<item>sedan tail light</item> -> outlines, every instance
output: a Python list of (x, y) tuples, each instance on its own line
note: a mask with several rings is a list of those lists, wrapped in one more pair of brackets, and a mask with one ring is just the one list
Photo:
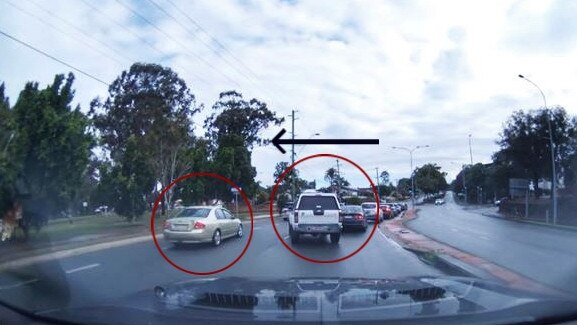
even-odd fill
[(165, 229), (170, 229), (171, 224), (170, 223), (169, 221), (165, 221), (163, 227)]
[(203, 229), (207, 226), (205, 224), (199, 221), (197, 221), (196, 223), (195, 221), (194, 229)]
[(356, 220), (363, 220), (364, 218), (365, 217), (361, 214), (356, 214), (355, 217)]

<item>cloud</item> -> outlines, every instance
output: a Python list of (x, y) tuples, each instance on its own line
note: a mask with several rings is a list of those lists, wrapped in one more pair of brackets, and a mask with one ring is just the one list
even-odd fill
[[(116, 51), (104, 48), (118, 63), (7, 4), (0, 2), (0, 28), (61, 59), (107, 81), (111, 81), (135, 61), (160, 63), (171, 67), (183, 78), (206, 109), (196, 118), (198, 135), (204, 134), (201, 124), (220, 92), (236, 88), (247, 98), (260, 98), (281, 116), (288, 116), (293, 108), (297, 110), (296, 135), (306, 138), (318, 131), (325, 138), (379, 138), (380, 146), (296, 146), (300, 156), (326, 152), (340, 154), (356, 161), (372, 176), (376, 167), (391, 172), (391, 180), (409, 175), (408, 156), (389, 147), (430, 144), (430, 148), (418, 151), (415, 163), (437, 162), (453, 175), (460, 161), (468, 161), (468, 134), (472, 134), (474, 160), (486, 162), (497, 148), (494, 142), (505, 118), (515, 109), (539, 107), (539, 93), (515, 76), (522, 72), (541, 85), (550, 103), (564, 106), (570, 114), (577, 115), (577, 94), (571, 86), (577, 83), (577, 69), (573, 68), (577, 23), (572, 17), (576, 5), (569, 1), (410, 2), (390, 1), (363, 3), (352, 1), (212, 1), (153, 0), (178, 20), (174, 20), (148, 2), (120, 0), (154, 23), (156, 27), (150, 26), (116, 1), (106, 0), (91, 8), (83, 2), (34, 0), (18, 5), (98, 48), (103, 43)], [(67, 68), (0, 36), (0, 79), (5, 80), (12, 103), (27, 80), (37, 80), (43, 85), (52, 81), (54, 74), (69, 72)], [(276, 162), (291, 158), (270, 147), (255, 148), (252, 159), (264, 184), (270, 184)], [(93, 97), (106, 95), (107, 87), (76, 73), (76, 100), (85, 110)], [(303, 168), (303, 175), (311, 179), (322, 179), (322, 171), (331, 164), (311, 161)], [(32, 3), (37, 3), (74, 24), (88, 36), (45, 14)], [(348, 174), (353, 184), (365, 185), (362, 175), (352, 171)], [(264, 137), (272, 137), (279, 131), (272, 128), (263, 132)], [(283, 127), (290, 128), (288, 120)], [(171, 3), (184, 11), (179, 12)]]

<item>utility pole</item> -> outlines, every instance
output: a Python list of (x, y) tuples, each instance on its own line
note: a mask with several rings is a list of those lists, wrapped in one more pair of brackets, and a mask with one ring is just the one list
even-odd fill
[(337, 195), (339, 198), (340, 199), (341, 188), (341, 184), (340, 169), (339, 161), (338, 159), (336, 160), (337, 164)]
[(379, 197), (380, 195), (380, 184), (379, 175), (379, 171), (378, 167), (376, 167), (377, 185), (377, 193)]
[(473, 159), (472, 152), (471, 139), (472, 135), (470, 133), (468, 136), (469, 145), (470, 157), (470, 163), (472, 167), (473, 164)]
[[(291, 115), (291, 122), (292, 128), (291, 135), (293, 142), (291, 145), (291, 166), (294, 166), (295, 160), (294, 140), (295, 136), (295, 111), (293, 108)], [(296, 190), (294, 167), (291, 171), (291, 173), (293, 177), (291, 177), (291, 199), (294, 203), (296, 200)]]

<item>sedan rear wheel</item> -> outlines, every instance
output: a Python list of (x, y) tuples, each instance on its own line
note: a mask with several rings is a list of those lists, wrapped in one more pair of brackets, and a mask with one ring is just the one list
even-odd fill
[(214, 246), (219, 246), (221, 243), (221, 235), (220, 230), (216, 230), (213, 235), (212, 240)]

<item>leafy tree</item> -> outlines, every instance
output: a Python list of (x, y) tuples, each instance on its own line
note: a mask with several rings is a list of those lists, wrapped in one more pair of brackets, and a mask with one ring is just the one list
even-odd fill
[(18, 163), (12, 158), (14, 154), (13, 145), (12, 145), (15, 133), (14, 134), (13, 115), (9, 103), (9, 99), (5, 95), (5, 86), (3, 82), (0, 86), (0, 216), (4, 214), (10, 207), (16, 194), (14, 186), (19, 168)]
[[(157, 183), (164, 187), (191, 168), (189, 161), (183, 159), (187, 150), (194, 145), (192, 116), (203, 108), (196, 105), (195, 98), (184, 81), (171, 69), (155, 64), (134, 63), (128, 71), (124, 71), (109, 87), (109, 94), (106, 100), (95, 99), (91, 104), (91, 114), (100, 136), (103, 148), (109, 151), (113, 164), (113, 174), (116, 178), (113, 183), (120, 192), (115, 204), (116, 211), (130, 218), (139, 216), (146, 207), (146, 203), (150, 201)], [(164, 196), (163, 208), (171, 203), (172, 191)]]
[(333, 190), (333, 191), (337, 189), (339, 186), (343, 187), (350, 186), (350, 184), (345, 178), (341, 176), (335, 168), (332, 167), (328, 169), (327, 170), (324, 177), (327, 182), (329, 182), (330, 186)]
[[(270, 125), (280, 125), (285, 119), (277, 118), (275, 113), (269, 110), (266, 104), (256, 99), (246, 100), (236, 90), (220, 93), (219, 100), (212, 106), (213, 112), (205, 121), (206, 136), (211, 142), (211, 149), (212, 167), (214, 171), (230, 179), (238, 185), (242, 187), (247, 195), (252, 196), (255, 191), (255, 185), (256, 169), (252, 166), (251, 151), (254, 146), (263, 144), (267, 142), (259, 134)], [(220, 182), (213, 182), (215, 189), (219, 196), (227, 200), (231, 199), (232, 195), (227, 184)]]
[(13, 117), (15, 138), (14, 142), (15, 152), (12, 158), (21, 161), (21, 168), (20, 173), (27, 181), (30, 193), (30, 199), (24, 203), (24, 224), (29, 225), (40, 225), (51, 215), (64, 210), (72, 210), (79, 200), (78, 189), (82, 183), (82, 176), (86, 171), (89, 161), (90, 151), (94, 143), (93, 138), (88, 132), (89, 120), (80, 110), (79, 106), (73, 109), (71, 105), (74, 95), (73, 85), (74, 77), (71, 73), (66, 76), (56, 75), (52, 84), (41, 90), (36, 82), (29, 82), (25, 86), (13, 108)]
[(409, 178), (400, 178), (397, 184), (397, 191), (400, 195), (405, 196), (405, 197), (410, 195), (411, 189), (411, 179)]
[(515, 112), (506, 123), (498, 141), (501, 148), (492, 158), (510, 166), (521, 172), (522, 176), (531, 179), (535, 187), (536, 196), (540, 195), (538, 184), (540, 179), (551, 179), (551, 161), (548, 122), (548, 113), (551, 118), (552, 136), (555, 147), (555, 158), (557, 163), (570, 168), (557, 168), (559, 174), (555, 177), (563, 176), (562, 174), (571, 170), (569, 161), (572, 150), (572, 135), (575, 134), (575, 129), (565, 111), (562, 107), (555, 107), (549, 111), (544, 109), (532, 110), (527, 112), (521, 111)]
[(387, 171), (382, 171), (379, 176), (380, 176), (380, 184), (385, 184), (385, 185), (390, 183), (389, 176), (390, 178), (389, 172)]
[(441, 167), (435, 164), (429, 163), (415, 169), (413, 177), (414, 177), (415, 187), (419, 189), (426, 194), (434, 194), (447, 189), (448, 185), (445, 178), (446, 173), (441, 171)]

